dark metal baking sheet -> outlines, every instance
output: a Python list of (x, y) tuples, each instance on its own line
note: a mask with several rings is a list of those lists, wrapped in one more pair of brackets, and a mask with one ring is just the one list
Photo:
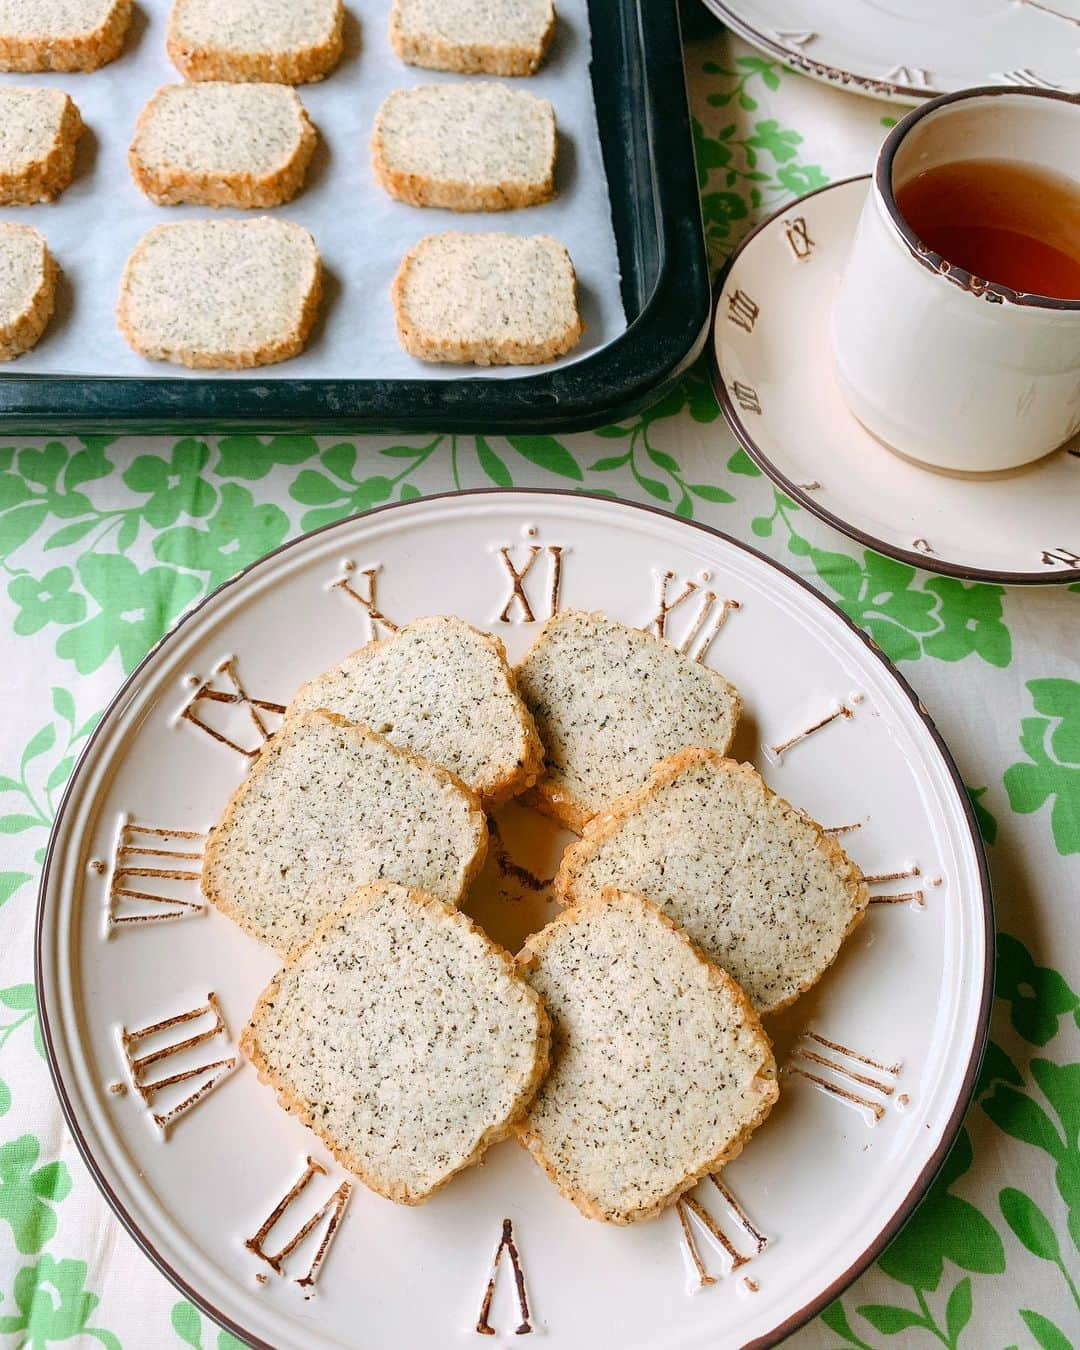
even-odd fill
[(229, 430), (283, 431), (301, 427), (312, 432), (441, 430), (504, 433), (582, 430), (630, 415), (659, 395), (700, 352), (709, 318), (709, 278), (700, 214), (676, 0), (589, 0), (593, 55), (591, 72), (621, 271), (627, 330), (598, 351), (574, 363), (514, 379), (491, 379), (470, 372), (451, 380), (330, 380), (20, 376), (15, 368), (0, 375), (0, 424), (6, 432), (163, 432)]

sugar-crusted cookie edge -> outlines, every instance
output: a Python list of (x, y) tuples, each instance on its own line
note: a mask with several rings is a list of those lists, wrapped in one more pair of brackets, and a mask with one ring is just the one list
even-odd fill
[(67, 93), (61, 93), (65, 101), (57, 134), (43, 159), (25, 162), (21, 172), (0, 172), (0, 206), (29, 205), (51, 202), (69, 186), (74, 176), (77, 144), (86, 127), (77, 106)]
[(336, 68), (343, 54), (344, 9), (341, 0), (337, 0), (334, 27), (324, 40), (302, 48), (276, 52), (243, 52), (210, 45), (200, 45), (187, 43), (180, 32), (180, 0), (175, 0), (169, 15), (165, 47), (172, 63), (188, 81), (259, 82), (295, 85), (322, 81)]
[(0, 33), (0, 71), (40, 73), (49, 71), (68, 72), (94, 71), (117, 58), (122, 51), (132, 15), (132, 0), (114, 0), (113, 7), (99, 27), (91, 32), (73, 38), (59, 39), (45, 35), (38, 37), (16, 37)]
[(496, 365), (543, 364), (564, 355), (576, 346), (585, 330), (577, 300), (577, 276), (572, 259), (564, 245), (553, 239), (566, 255), (574, 282), (573, 316), (562, 332), (542, 342), (527, 342), (516, 339), (493, 340), (489, 338), (470, 340), (424, 334), (415, 326), (407, 314), (404, 294), (409, 272), (414, 261), (440, 235), (434, 234), (422, 239), (406, 253), (395, 275), (391, 290), (399, 341), (406, 353), (424, 361), (485, 366)]
[(183, 365), (193, 369), (247, 369), (281, 362), (300, 354), (305, 348), (316, 321), (323, 294), (323, 264), (315, 241), (307, 230), (291, 222), (284, 222), (303, 232), (314, 248), (315, 265), (311, 286), (296, 317), (294, 328), (282, 337), (258, 347), (239, 352), (211, 353), (187, 347), (142, 346), (127, 312), (129, 278), (147, 241), (159, 232), (174, 228), (173, 224), (165, 223), (154, 226), (142, 236), (129, 256), (123, 271), (117, 310), (118, 327), (131, 349), (149, 359)]
[(391, 44), (397, 56), (406, 64), (420, 68), (450, 71), (465, 74), (486, 74), (500, 76), (529, 76), (537, 71), (548, 53), (556, 27), (557, 19), (554, 6), (549, 4), (549, 17), (546, 29), (535, 47), (505, 43), (478, 43), (458, 44), (445, 41), (431, 34), (410, 36), (402, 31), (398, 7), (395, 0), (389, 17), (389, 32)]
[[(751, 1136), (767, 1118), (780, 1093), (776, 1063), (770, 1039), (746, 993), (731, 976), (704, 955), (683, 930), (652, 902), (638, 893), (608, 886), (566, 909), (526, 941), (516, 960), (527, 976), (556, 931), (591, 911), (601, 909), (624, 896), (630, 896), (652, 912), (692, 953), (706, 970), (710, 989), (727, 991), (735, 1000), (743, 1022), (756, 1030), (763, 1058), (752, 1080), (763, 1085), (757, 1113), (719, 1153), (712, 1156), (652, 1205), (630, 1211), (605, 1211), (600, 1204), (565, 1180), (553, 1160), (545, 1153), (541, 1138), (529, 1128), (528, 1114), (514, 1127), (514, 1133), (563, 1196), (570, 1200), (585, 1217), (622, 1226), (656, 1217), (701, 1180), (738, 1156)], [(555, 1059), (553, 1033), (552, 1068)]]
[[(484, 1155), (488, 1148), (510, 1135), (527, 1109), (549, 1069), (550, 1021), (542, 999), (525, 979), (513, 957), (487, 935), (485, 931), (460, 910), (425, 891), (384, 880), (359, 888), (342, 907), (322, 920), (309, 939), (289, 954), (284, 965), (259, 997), (239, 1041), (240, 1050), (256, 1069), (259, 1080), (273, 1089), (281, 1106), (318, 1134), (337, 1161), (372, 1190), (386, 1198), (407, 1205), (420, 1205)], [(442, 913), (481, 938), (489, 952), (498, 959), (506, 974), (525, 989), (536, 1017), (536, 1036), (532, 1070), (521, 1086), (510, 1110), (502, 1120), (486, 1128), (469, 1156), (433, 1186), (420, 1192), (403, 1183), (387, 1187), (376, 1181), (347, 1149), (323, 1129), (293, 1088), (270, 1067), (258, 1043), (258, 1023), (263, 1006), (277, 996), (282, 974), (338, 921), (371, 902), (372, 897), (390, 887), (400, 885), (421, 905)]]
[[(388, 741), (370, 728), (325, 710), (311, 710), (286, 721), (265, 745), (246, 776), (231, 795), (218, 822), (210, 832), (204, 853), (200, 882), (202, 893), (222, 913), (244, 930), (287, 960), (297, 948), (283, 950), (270, 943), (251, 921), (249, 915), (228, 897), (222, 895), (211, 883), (212, 874), (220, 851), (222, 834), (231, 823), (265, 758), (278, 745), (281, 732), (308, 720), (323, 719), (358, 733), (362, 738), (380, 742), (401, 759), (423, 767), (459, 790), (465, 798), (477, 837), (477, 847), (471, 860), (465, 867), (458, 895), (459, 903), (483, 867), (487, 855), (489, 835), (486, 816), (477, 795), (450, 771)], [(305, 945), (306, 939), (296, 946)]]
[[(579, 798), (546, 775), (542, 775), (525, 796), (526, 804), (556, 820), (560, 825), (580, 835), (590, 820), (606, 811), (612, 802), (592, 809)], [(728, 696), (731, 706), (731, 730), (722, 752), (725, 758), (736, 734), (744, 705), (740, 691), (719, 672), (696, 662), (713, 683)], [(601, 611), (560, 611), (545, 621), (529, 649), (515, 668), (518, 673), (533, 651), (545, 637), (548, 629), (556, 627), (569, 614), (576, 613), (608, 623), (617, 622)], [(645, 638), (662, 645), (682, 656), (668, 641), (645, 629), (632, 629)], [(650, 775), (655, 766), (649, 766)]]
[(835, 961), (851, 933), (865, 915), (869, 899), (869, 891), (860, 869), (832, 836), (827, 835), (816, 820), (772, 790), (753, 766), (736, 761), (717, 751), (706, 747), (687, 747), (657, 762), (645, 784), (622, 795), (587, 823), (579, 840), (566, 849), (553, 883), (555, 891), (562, 902), (572, 907), (581, 903), (582, 895), (575, 883), (576, 870), (592, 858), (600, 846), (619, 831), (626, 819), (651, 802), (657, 793), (694, 765), (708, 762), (725, 768), (732, 776), (751, 777), (763, 787), (766, 801), (774, 799), (814, 830), (816, 847), (847, 892), (851, 905), (849, 921), (832, 956), (813, 979), (803, 983), (789, 996), (758, 1010), (760, 1016), (770, 1016), (789, 1006), (816, 984)]
[[(519, 796), (533, 785), (543, 768), (544, 748), (533, 718), (518, 690), (514, 670), (509, 664), (503, 642), (500, 638), (459, 620), (492, 651), (506, 679), (508, 688), (515, 700), (519, 726), (523, 737), (522, 762), (472, 788), (463, 783), (465, 789), (476, 793), (485, 811), (490, 811)], [(433, 626), (450, 616), (428, 615), (412, 621), (390, 637), (371, 641), (346, 656), (341, 663), (359, 658), (367, 659), (395, 643), (402, 631), (420, 626)], [(318, 683), (323, 675), (319, 675), (299, 687), (286, 711), (286, 718), (297, 715), (290, 710), (310, 686)]]
[(43, 236), (31, 227), (5, 222), (9, 227), (27, 232), (35, 237), (42, 247), (42, 275), (38, 286), (25, 309), (18, 314), (10, 325), (0, 327), (0, 362), (10, 361), (32, 349), (42, 337), (54, 312), (57, 286), (61, 271)]
[(302, 188), (318, 138), (315, 127), (297, 95), (300, 117), (300, 136), (292, 154), (278, 168), (267, 174), (257, 175), (244, 171), (229, 173), (205, 171), (195, 172), (174, 166), (154, 168), (145, 164), (139, 156), (139, 137), (159, 97), (173, 85), (159, 88), (140, 112), (128, 154), (128, 161), (133, 180), (142, 192), (157, 205), (195, 204), (215, 207), (270, 208), (290, 202)]
[(553, 108), (548, 100), (536, 100), (546, 105), (553, 132), (551, 153), (543, 179), (532, 181), (525, 179), (505, 179), (497, 184), (479, 185), (449, 178), (438, 178), (428, 174), (415, 174), (396, 169), (388, 162), (381, 133), (384, 108), (395, 95), (391, 94), (383, 101), (376, 115), (371, 141), (371, 158), (373, 174), (380, 186), (394, 199), (416, 207), (447, 209), (462, 212), (478, 211), (492, 213), (538, 205), (553, 199), (555, 195), (555, 169), (558, 136)]

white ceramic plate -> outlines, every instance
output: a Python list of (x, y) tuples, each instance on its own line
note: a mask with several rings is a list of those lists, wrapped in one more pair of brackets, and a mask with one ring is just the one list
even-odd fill
[(944, 93), (979, 85), (1002, 84), (1074, 91), (1080, 86), (1080, 3), (1076, 0), (911, 0), (856, 0), (842, 5), (833, 0), (703, 0), (709, 9), (749, 42), (808, 75), (854, 91), (909, 104)]
[[(991, 918), (984, 862), (958, 775), (931, 723), (902, 679), (838, 611), (776, 565), (708, 529), (639, 507), (565, 493), (454, 494), (379, 510), (304, 538), (261, 561), (190, 614), (133, 675), (106, 715), (77, 769), (57, 819), (42, 886), (38, 941), (40, 1007), (55, 1076), (71, 1127), (105, 1195), (150, 1256), (195, 1302), (251, 1344), (277, 1348), (488, 1345), (475, 1331), (493, 1253), (510, 1219), (529, 1298), (528, 1324), (555, 1350), (617, 1345), (628, 1350), (769, 1345), (808, 1316), (869, 1262), (921, 1196), (954, 1134), (973, 1083), (988, 1014)], [(194, 855), (260, 742), (296, 686), (371, 636), (371, 605), (397, 624), (428, 612), (454, 612), (499, 634), (518, 658), (553, 605), (600, 608), (635, 625), (651, 622), (666, 573), (668, 603), (667, 636), (696, 650), (712, 632), (705, 658), (738, 682), (748, 705), (735, 751), (759, 764), (774, 787), (835, 828), (890, 903), (876, 904), (823, 985), (772, 1027), (787, 1074), (774, 1115), (722, 1178), (766, 1243), (764, 1251), (709, 1181), (696, 1197), (747, 1261), (733, 1271), (720, 1243), (692, 1220), (697, 1253), (715, 1283), (700, 1291), (676, 1211), (629, 1230), (584, 1220), (511, 1140), (420, 1208), (397, 1207), (356, 1185), (312, 1287), (303, 1281), (319, 1245), (318, 1227), (274, 1270), (246, 1245), (300, 1179), (310, 1177), (257, 1245), (270, 1256), (348, 1180), (319, 1143), (241, 1063), (221, 1079), (252, 1003), (275, 969), (275, 957), (218, 913), (182, 910), (175, 920), (109, 924), (110, 894), (116, 919), (171, 910), (122, 891), (165, 892), (198, 903), (193, 882), (148, 872), (195, 870), (198, 860), (137, 851), (146, 846)], [(509, 943), (555, 912), (549, 897), (524, 883), (503, 856), (469, 906)], [(533, 873), (553, 871), (559, 841), (541, 819), (512, 804), (500, 814), (504, 850)], [(488, 1319), (499, 1344), (521, 1344), (510, 1257), (504, 1254)], [(204, 1067), (143, 1100), (133, 1081), (155, 1082)], [(156, 1124), (207, 1084), (212, 1084), (165, 1132)], [(189, 835), (121, 833), (130, 816), (140, 825)], [(502, 548), (524, 577), (516, 598)], [(172, 1022), (125, 1048), (123, 1035)], [(208, 1035), (177, 1055), (169, 1048)]]
[(834, 379), (828, 319), (871, 179), (864, 176), (832, 185), (784, 207), (744, 240), (718, 283), (710, 352), (717, 395), (735, 434), (758, 465), (800, 504), (851, 537), (876, 550), (931, 571), (971, 579), (1015, 584), (1072, 582), (1080, 579), (1080, 519), (1076, 506), (1080, 483), (1080, 448), (1065, 449), (1018, 470), (977, 477), (939, 473), (896, 455), (871, 436), (848, 410)]

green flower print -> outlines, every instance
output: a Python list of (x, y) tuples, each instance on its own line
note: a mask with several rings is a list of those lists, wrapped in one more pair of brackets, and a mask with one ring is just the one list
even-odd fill
[(886, 1275), (918, 1291), (933, 1292), (942, 1279), (946, 1259), (967, 1272), (999, 1273), (1005, 1269), (1005, 1254), (1001, 1239), (991, 1223), (969, 1202), (951, 1193), (953, 1184), (970, 1169), (973, 1159), (972, 1145), (966, 1130), (962, 1130), (921, 1206), (880, 1260), (879, 1267)]
[(1074, 1244), (1080, 1249), (1080, 1072), (1080, 1063), (1057, 1064), (1044, 1058), (1034, 1058), (1029, 1062), (1027, 1080), (1000, 1047), (995, 1047), (990, 1074), (984, 1069), (980, 1084), (980, 1105), (992, 1121), (1008, 1136), (1045, 1153), (1055, 1164), (1055, 1182), (1059, 1194), (1068, 1209), (1068, 1228)]
[(1063, 678), (1029, 680), (1027, 687), (1032, 697), (1034, 710), (1044, 716), (1022, 719), (1020, 742), (1029, 759), (1009, 766), (1004, 775), (1004, 782), (1013, 810), (1022, 813), (1030, 813), (1040, 809), (1052, 798), (1051, 829), (1058, 852), (1063, 855), (1080, 852), (1080, 683)]
[(317, 441), (309, 435), (287, 434), (264, 437), (248, 434), (223, 436), (218, 442), (219, 458), (214, 472), (221, 478), (239, 478), (252, 481), (266, 477), (276, 465), (295, 465), (316, 457), (320, 451)]
[[(357, 451), (355, 445), (340, 443), (322, 452), (319, 458), (325, 473), (310, 469), (302, 470), (289, 489), (292, 500), (314, 509), (306, 511), (301, 520), (302, 530), (314, 529), (346, 516), (361, 513), (391, 498), (398, 480), (383, 474), (357, 476)], [(385, 448), (381, 453), (393, 457), (412, 458), (421, 453), (407, 446)], [(429, 454), (443, 441), (439, 436), (431, 444)], [(416, 467), (414, 462), (400, 477), (404, 477)]]
[[(172, 1326), (177, 1336), (194, 1350), (203, 1350), (202, 1322), (199, 1314), (195, 1307), (189, 1303), (182, 1301), (174, 1305), (171, 1315)], [(217, 1350), (246, 1350), (246, 1344), (224, 1330), (219, 1330), (217, 1334)]]
[(57, 1224), (56, 1215), (52, 1205), (63, 1200), (72, 1189), (67, 1166), (58, 1160), (36, 1168), (39, 1153), (39, 1142), (31, 1135), (25, 1135), (0, 1147), (0, 1218), (11, 1226), (17, 1250), (25, 1254), (36, 1254), (54, 1237)]
[[(847, 555), (820, 550), (806, 545), (810, 560), (821, 579), (837, 593), (839, 605), (851, 618), (868, 632), (892, 660), (917, 659), (921, 654), (920, 638), (933, 632), (939, 626), (933, 615), (935, 601), (933, 596), (912, 586), (918, 575), (914, 567), (866, 550), (863, 554), (863, 566)], [(802, 548), (797, 544), (793, 551), (801, 554)], [(798, 536), (792, 536), (788, 545), (794, 544)]]
[(1038, 966), (1026, 948), (1016, 937), (1000, 932), (997, 938), (997, 962), (995, 982), (995, 996), (1009, 1003), (1011, 1022), (1016, 1031), (1030, 1043), (1040, 1047), (1045, 1046), (1058, 1032), (1061, 1017), (1071, 1015), (1080, 1027), (1080, 996), (1074, 993), (1062, 975), (1054, 969)]
[(32, 984), (22, 984), (0, 989), (0, 1016), (5, 1016), (7, 1009), (16, 1014), (15, 1019), (0, 1024), (0, 1051), (11, 1037), (24, 1026), (32, 1026), (34, 1044), (40, 1055), (45, 1058), (39, 1025), (36, 1013), (36, 1002), (35, 989)]
[(731, 227), (748, 219), (749, 209), (747, 203), (739, 193), (729, 190), (706, 193), (701, 199), (702, 212), (711, 241), (726, 243), (732, 232)]
[(55, 647), (60, 658), (73, 661), (80, 675), (97, 670), (114, 651), (118, 649), (125, 673), (129, 673), (152, 645), (165, 633), (172, 622), (204, 588), (196, 577), (165, 567), (153, 567), (141, 573), (135, 564), (121, 555), (85, 554), (77, 563), (80, 582), (99, 607), (99, 612), (85, 622), (60, 634)]
[(755, 478), (763, 476), (761, 471), (745, 451), (740, 447), (729, 459), (726, 466), (729, 472), (740, 475)]
[(707, 135), (701, 123), (696, 117), (692, 117), (692, 132), (698, 176), (699, 188), (704, 189), (712, 172), (724, 168), (730, 163), (732, 156), (731, 148), (725, 142)]
[[(750, 526), (755, 535), (767, 539), (777, 529), (786, 530), (788, 548), (795, 556), (807, 558), (821, 580), (835, 592), (840, 608), (865, 629), (892, 661), (915, 660), (925, 654), (946, 661), (959, 661), (973, 653), (993, 666), (1006, 667), (1012, 659), (1011, 636), (1002, 619), (1003, 588), (979, 583), (967, 584), (948, 578), (925, 576), (913, 566), (864, 549), (861, 563), (849, 555), (818, 548), (799, 533), (792, 519), (799, 509), (792, 499), (775, 489), (773, 513), (753, 518)], [(748, 472), (743, 460), (728, 465), (736, 472)]]
[(981, 835), (985, 843), (992, 845), (996, 842), (998, 827), (997, 820), (989, 809), (982, 803), (982, 799), (988, 790), (986, 786), (975, 788), (965, 785)]
[(672, 505), (676, 516), (694, 518), (694, 498), (716, 504), (727, 504), (735, 500), (731, 494), (714, 484), (687, 482), (679, 462), (672, 454), (655, 444), (652, 435), (657, 423), (685, 412), (696, 422), (707, 424), (719, 417), (719, 408), (705, 372), (698, 364), (661, 399), (631, 422), (599, 428), (596, 435), (608, 440), (625, 440), (626, 448), (620, 452), (601, 456), (589, 465), (590, 472), (606, 473), (628, 468), (636, 485), (655, 500)]
[(780, 185), (792, 196), (801, 196), (811, 191), (827, 186), (830, 180), (816, 165), (784, 164), (777, 172), (776, 178)]
[[(913, 1290), (916, 1307), (888, 1303), (860, 1304), (854, 1311), (879, 1333), (890, 1336), (921, 1330), (951, 1350), (956, 1350), (961, 1334), (971, 1319), (973, 1307), (971, 1277), (961, 1278), (950, 1291), (939, 1323), (927, 1296), (937, 1290), (944, 1273), (946, 1260), (970, 1273), (1003, 1273), (1006, 1264), (1005, 1251), (996, 1229), (972, 1204), (950, 1193), (950, 1188), (971, 1166), (973, 1154), (969, 1136), (962, 1131), (923, 1203), (879, 1262), (881, 1272)], [(821, 1315), (825, 1324), (845, 1342), (862, 1350), (872, 1349), (853, 1328), (842, 1302), (838, 1300)]]
[(1009, 665), (1012, 655), (1010, 633), (1002, 621), (1004, 591), (1000, 586), (978, 583), (966, 584), (956, 579), (938, 576), (928, 579), (924, 585), (925, 592), (939, 597), (940, 603), (936, 616), (941, 630), (926, 637), (923, 644), (925, 653), (947, 661), (961, 660), (974, 651), (990, 664), (1002, 668)]
[(288, 516), (271, 502), (256, 506), (249, 490), (233, 482), (222, 485), (218, 508), (202, 528), (190, 525), (177, 526), (162, 533), (154, 543), (154, 555), (162, 562), (206, 573), (208, 586), (212, 589), (280, 544), (289, 530)]
[(50, 1343), (69, 1340), (78, 1336), (88, 1336), (97, 1340), (109, 1350), (121, 1350), (121, 1343), (113, 1333), (86, 1325), (101, 1300), (84, 1289), (87, 1272), (86, 1262), (67, 1259), (59, 1261), (46, 1254), (34, 1265), (22, 1268), (15, 1277), (14, 1298), (19, 1314), (0, 1315), (0, 1334), (23, 1333), (17, 1347), (28, 1347), (32, 1350), (45, 1350)]
[(706, 237), (715, 263), (729, 251), (755, 215), (788, 199), (826, 185), (829, 180), (819, 165), (799, 163), (798, 156), (803, 137), (795, 130), (782, 127), (774, 117), (749, 122), (742, 114), (753, 113), (760, 107), (754, 95), (760, 84), (772, 91), (780, 85), (781, 66), (757, 57), (738, 57), (730, 69), (711, 61), (704, 63), (704, 74), (717, 77), (722, 86), (708, 93), (704, 101), (708, 109), (729, 109), (737, 119), (715, 128), (708, 124), (713, 118), (693, 119), (693, 133)]
[(123, 476), (124, 484), (134, 492), (149, 495), (149, 499), (142, 508), (142, 514), (149, 524), (158, 529), (172, 525), (185, 513), (196, 518), (208, 515), (213, 509), (216, 497), (214, 488), (200, 477), (209, 460), (210, 452), (206, 444), (191, 437), (176, 442), (169, 459), (147, 454), (135, 458)]
[[(44, 1051), (36, 1011), (35, 987), (29, 983), (0, 989), (0, 1020), (0, 1043), (1, 1052), (11, 1037), (25, 1027), (32, 1027), (35, 1046), (44, 1059)], [(6, 1082), (0, 1078), (0, 1116), (7, 1114), (11, 1106), (11, 1092)], [(8, 1010), (16, 1015), (11, 1020), (7, 1020)]]
[(1033, 1256), (1057, 1266), (1078, 1312), (1080, 1312), (1080, 1291), (1069, 1272), (1058, 1237), (1050, 1221), (1031, 1197), (1015, 1188), (1008, 1187), (1000, 1191), (999, 1202), (1003, 1216), (1015, 1236)]
[(1056, 1325), (1047, 1318), (1036, 1312), (1028, 1309), (1019, 1309), (1020, 1316), (1041, 1350), (1074, 1350), (1073, 1343)]
[(71, 568), (62, 566), (50, 570), (39, 580), (25, 574), (17, 576), (9, 583), (8, 594), (20, 609), (13, 625), (14, 632), (21, 636), (31, 636), (51, 622), (67, 626), (80, 622), (86, 615), (86, 599), (72, 588), (74, 574)]

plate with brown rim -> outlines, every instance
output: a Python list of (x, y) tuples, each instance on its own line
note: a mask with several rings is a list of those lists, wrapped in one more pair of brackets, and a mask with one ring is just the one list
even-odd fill
[[(927, 713), (891, 665), (838, 610), (778, 565), (717, 532), (648, 508), (571, 493), (469, 492), (399, 504), (324, 528), (267, 556), (204, 601), (145, 659), (111, 704), (78, 764), (58, 814), (43, 874), (37, 929), (37, 975), (43, 1031), (60, 1100), (84, 1158), (110, 1204), (152, 1261), (209, 1315), (254, 1347), (294, 1348), (509, 1344), (534, 1331), (556, 1350), (615, 1343), (626, 1350), (771, 1346), (819, 1310), (875, 1258), (924, 1194), (954, 1138), (975, 1079), (987, 1026), (992, 970), (992, 918), (985, 860), (960, 776)], [(395, 1206), (349, 1177), (241, 1059), (236, 1038), (277, 959), (201, 899), (197, 873), (206, 832), (269, 737), (296, 686), (370, 638), (423, 613), (452, 612), (499, 635), (517, 660), (551, 611), (592, 608), (654, 631), (736, 682), (747, 702), (733, 754), (757, 764), (773, 787), (822, 821), (866, 871), (874, 902), (837, 963), (814, 991), (769, 1024), (781, 1069), (781, 1101), (739, 1158), (679, 1207), (629, 1229), (588, 1221), (561, 1197), (524, 1150), (509, 1140), (419, 1208)], [(497, 812), (497, 846), (465, 908), (511, 949), (558, 910), (546, 885), (568, 836), (513, 802)]]
[(1075, 503), (1080, 486), (1080, 444), (1072, 444), (1020, 469), (984, 475), (960, 475), (937, 471), (890, 451), (859, 423), (845, 405), (834, 377), (829, 326), (831, 308), (871, 180), (868, 176), (838, 181), (780, 209), (744, 240), (717, 281), (710, 358), (715, 391), (731, 428), (752, 459), (795, 501), (843, 533), (878, 552), (943, 575), (1008, 584), (1057, 584), (1080, 581), (1080, 527)]
[(888, 5), (866, 0), (839, 6), (829, 0), (702, 0), (708, 9), (747, 41), (804, 74), (848, 90), (911, 105), (937, 95), (984, 84), (1076, 91), (1078, 87), (1076, 52), (1080, 35), (1080, 7), (1075, 0), (934, 0), (896, 0)]

